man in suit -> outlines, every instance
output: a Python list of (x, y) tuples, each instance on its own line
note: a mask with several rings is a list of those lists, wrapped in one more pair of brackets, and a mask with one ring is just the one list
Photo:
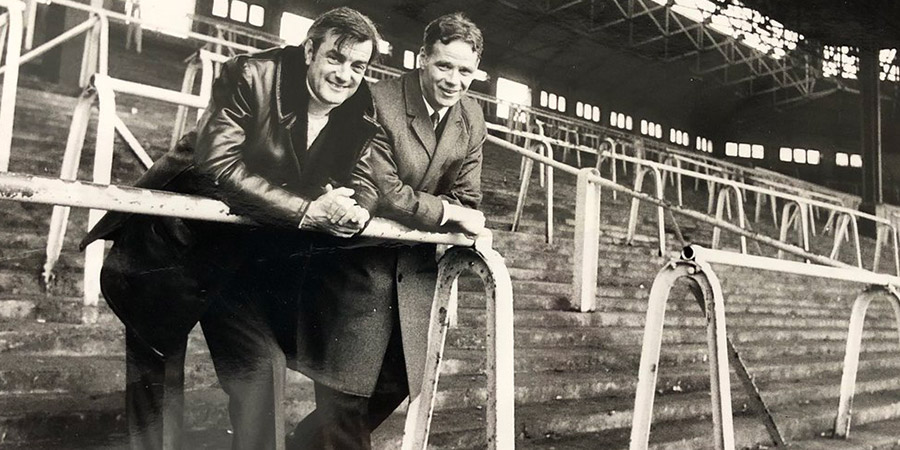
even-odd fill
[[(428, 325), (437, 272), (435, 245), (424, 244), (408, 247), (368, 247), (333, 251), (324, 255), (313, 255), (301, 291), (298, 335), (295, 355), (287, 364), (315, 380), (316, 410), (305, 418), (288, 438), (288, 449), (370, 449), (370, 433), (410, 394), (417, 395), (423, 378)], [(358, 189), (355, 196), (360, 205), (380, 215), (418, 229), (449, 232), (458, 231), (476, 235), (484, 229), (484, 215), (476, 209), (482, 197), (480, 186), (482, 146), (487, 134), (480, 105), (465, 96), (477, 70), (483, 46), (481, 31), (469, 19), (458, 13), (440, 17), (427, 26), (419, 56), (420, 68), (394, 80), (382, 81), (372, 88), (379, 122), (382, 126), (355, 173), (361, 186), (369, 185), (370, 189)]]
[(108, 303), (126, 325), (126, 403), (132, 448), (181, 448), (185, 348), (189, 331), (200, 321), (222, 387), (228, 395), (234, 449), (283, 448), (284, 422), (273, 414), (283, 395), (284, 356), (279, 344), (279, 322), (271, 319), (287, 311), (266, 294), (276, 274), (288, 267), (296, 278), (302, 270), (302, 257), (317, 236), (297, 230), (314, 230), (346, 238), (358, 232), (369, 219), (368, 211), (355, 204), (350, 187), (352, 170), (377, 130), (371, 97), (362, 76), (374, 57), (379, 35), (371, 19), (350, 8), (337, 8), (316, 18), (302, 47), (290, 47), (235, 57), (226, 63), (214, 84), (209, 105), (197, 127), (196, 137), (187, 136), (140, 179), (137, 186), (210, 196), (226, 202), (232, 211), (249, 217), (264, 226), (250, 227), (125, 214), (108, 214), (85, 238), (83, 246), (96, 239), (115, 240), (101, 273), (101, 286)]

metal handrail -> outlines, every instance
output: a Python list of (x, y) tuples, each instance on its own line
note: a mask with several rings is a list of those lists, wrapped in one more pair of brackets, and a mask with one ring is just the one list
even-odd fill
[[(500, 125), (489, 124), (488, 129), (533, 140), (545, 142), (549, 145), (565, 146), (589, 153), (632, 163), (639, 166), (654, 167), (660, 170), (716, 183), (742, 191), (748, 191), (780, 199), (797, 204), (800, 208), (808, 211), (810, 207), (816, 207), (830, 211), (834, 214), (852, 217), (854, 221), (858, 219), (866, 219), (890, 230), (892, 240), (896, 242), (898, 234), (897, 227), (891, 220), (867, 213), (847, 208), (841, 205), (830, 204), (820, 201), (745, 183), (735, 180), (725, 179), (711, 175), (640, 158), (615, 153), (608, 150), (602, 151), (581, 145), (575, 145), (564, 141), (533, 133), (511, 129)], [(895, 243), (894, 259), (895, 268), (900, 276), (900, 253), (896, 249)], [(804, 225), (802, 239), (806, 245), (809, 239), (809, 227)], [(839, 248), (839, 241), (835, 241), (835, 249)], [(858, 234), (853, 237), (858, 241)], [(741, 248), (745, 248), (743, 240)], [(862, 261), (858, 258), (860, 267)], [(854, 232), (859, 233), (855, 227)], [(877, 271), (877, 266), (872, 268)]]
[[(420, 395), (412, 399), (407, 414), (402, 449), (425, 450), (427, 444), (448, 324), (447, 311), (455, 282), (462, 272), (472, 270), (484, 280), (487, 297), (487, 383), (488, 393), (486, 430), (488, 447), (493, 450), (513, 448), (515, 440), (514, 413), (514, 338), (513, 295), (511, 281), (502, 256), (493, 249), (489, 230), (474, 239), (458, 233), (437, 233), (415, 230), (383, 218), (373, 218), (359, 237), (406, 243), (431, 243), (457, 246), (444, 254), (438, 262), (438, 282), (435, 290), (428, 336), (428, 369), (423, 377)], [(0, 173), (0, 199), (32, 203), (81, 207), (150, 215), (155, 215), (240, 224), (253, 223), (250, 219), (232, 214), (226, 204), (213, 199), (148, 189), (73, 181), (10, 173)], [(283, 417), (283, 411), (276, 411), (276, 417)]]

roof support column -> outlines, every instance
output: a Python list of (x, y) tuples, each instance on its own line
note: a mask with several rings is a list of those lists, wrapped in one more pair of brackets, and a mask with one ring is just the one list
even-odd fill
[[(862, 174), (861, 210), (875, 215), (877, 205), (883, 203), (881, 115), (879, 76), (880, 67), (879, 62), (879, 52), (877, 46), (871, 45), (860, 46), (859, 61), (859, 77), (861, 96), (861, 152), (863, 161)], [(875, 231), (873, 222), (865, 221), (867, 225), (859, 230), (865, 234), (874, 236)]]

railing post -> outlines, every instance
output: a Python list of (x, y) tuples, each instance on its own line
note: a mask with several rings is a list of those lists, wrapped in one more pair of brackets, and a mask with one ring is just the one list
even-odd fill
[(513, 307), (511, 282), (501, 255), (488, 248), (482, 248), (477, 242), (475, 248), (455, 247), (448, 250), (439, 262), (438, 276), (428, 333), (428, 346), (424, 376), (420, 394), (411, 399), (406, 419), (402, 450), (424, 450), (427, 446), (445, 340), (448, 327), (447, 306), (453, 282), (465, 271), (474, 272), (484, 281), (487, 298), (487, 360), (486, 369), (488, 389), (486, 412), (487, 450), (510, 449), (515, 448), (514, 389)]
[[(95, 75), (93, 82), (98, 94), (99, 112), (92, 181), (98, 184), (110, 184), (115, 135), (114, 127), (116, 116), (115, 92), (111, 89), (105, 76)], [(89, 244), (85, 251), (84, 290), (84, 305), (90, 307), (97, 305), (101, 294), (99, 276), (102, 265), (104, 249), (104, 241), (99, 240)], [(106, 211), (93, 209), (89, 211), (88, 229), (93, 228)], [(92, 322), (92, 317), (84, 317), (85, 321)]]
[(734, 438), (730, 384), (723, 297), (719, 280), (707, 263), (696, 261), (671, 261), (660, 271), (651, 287), (643, 340), (630, 441), (630, 450), (644, 450), (648, 448), (654, 398), (658, 373), (666, 304), (672, 287), (679, 278), (686, 277), (692, 280), (699, 289), (695, 289), (703, 298), (696, 299), (704, 304), (708, 324), (707, 333), (714, 433), (713, 444), (717, 450), (734, 450)]
[(594, 168), (581, 168), (577, 177), (575, 223), (573, 274), (574, 281), (573, 286), (572, 299), (578, 302), (579, 308), (582, 312), (595, 310), (598, 276), (599, 240), (601, 193), (599, 184), (590, 181), (590, 176), (599, 176), (599, 171)]
[(838, 412), (834, 428), (834, 437), (845, 439), (849, 437), (852, 415), (852, 402), (854, 396), (865, 316), (869, 305), (875, 297), (884, 296), (891, 304), (894, 311), (898, 334), (900, 336), (900, 294), (892, 287), (879, 287), (872, 286), (857, 297), (852, 308), (844, 359)]
[[(76, 180), (82, 152), (91, 115), (91, 108), (96, 98), (96, 92), (92, 87), (83, 92), (74, 109), (61, 168), (60, 179), (67, 180)], [(45, 288), (49, 288), (55, 278), (54, 269), (60, 255), (67, 227), (70, 208), (69, 206), (53, 206), (50, 223), (46, 252), (46, 258), (43, 268), (42, 276)]]
[[(23, 13), (24, 5), (19, 2), (11, 2), (7, 5), (9, 22), (7, 28), (8, 37), (6, 51), (5, 65), (7, 69), (3, 81), (0, 103), (0, 172), (8, 171), (12, 140), (12, 134), (15, 110), (23, 32)], [(4, 50), (0, 46), (0, 53)]]

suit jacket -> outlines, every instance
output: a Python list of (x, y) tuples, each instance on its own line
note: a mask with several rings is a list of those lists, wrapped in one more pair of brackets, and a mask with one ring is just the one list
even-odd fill
[(353, 167), (377, 130), (370, 93), (364, 82), (355, 95), (333, 110), (328, 123), (308, 151), (306, 142), (308, 95), (303, 49), (296, 46), (236, 57), (225, 64), (213, 87), (210, 103), (198, 126), (196, 136), (189, 134), (136, 182), (137, 186), (213, 197), (224, 201), (234, 212), (248, 216), (265, 227), (249, 227), (109, 212), (87, 235), (82, 246), (98, 238), (115, 240), (101, 272), (101, 288), (109, 304), (125, 324), (150, 346), (164, 354), (183, 341), (218, 291), (226, 289), (237, 268), (264, 259), (275, 260), (303, 250), (314, 234), (296, 231), (311, 201), (323, 193), (325, 185), (350, 186)]
[[(409, 377), (396, 382), (408, 382), (411, 394), (418, 394), (424, 369), (427, 332), (437, 272), (434, 244), (408, 247), (372, 248), (336, 250), (329, 254), (312, 256), (301, 292), (297, 354), (288, 364), (330, 387), (357, 395), (371, 395), (383, 363), (388, 371), (397, 374), (405, 370)], [(448, 110), (442, 135), (437, 140), (422, 96), (418, 70), (396, 79), (379, 82), (371, 88), (381, 129), (372, 141), (355, 172), (356, 199), (375, 214), (418, 229), (449, 231), (440, 225), (444, 201), (477, 209), (481, 199), (480, 182), (483, 144), (486, 134), (482, 110), (474, 101), (466, 97)], [(392, 334), (403, 341), (393, 343), (384, 360)]]

